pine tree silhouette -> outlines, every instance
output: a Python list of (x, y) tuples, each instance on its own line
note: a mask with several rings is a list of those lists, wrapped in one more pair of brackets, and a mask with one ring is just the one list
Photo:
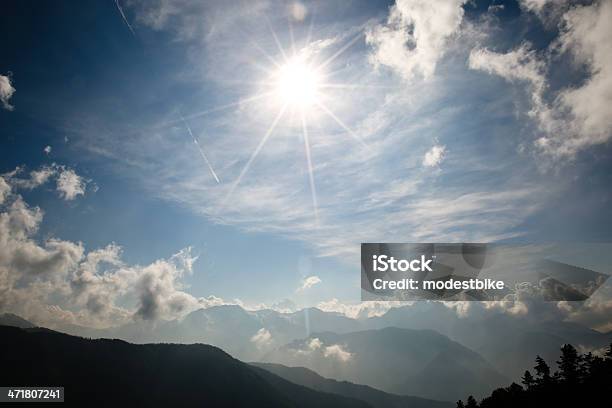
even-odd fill
[(478, 404), (474, 397), (471, 394), (467, 399), (467, 403), (465, 407), (468, 408), (478, 408)]
[(536, 364), (534, 369), (538, 378), (537, 383), (540, 384), (545, 384), (549, 382), (551, 377), (550, 376), (550, 368), (543, 358), (538, 355), (536, 358)]
[(465, 406), (462, 401), (458, 401), (457, 408), (540, 408), (544, 407), (567, 408), (599, 406), (612, 406), (612, 396), (608, 390), (612, 382), (612, 344), (607, 350), (603, 358), (590, 353), (581, 356), (572, 345), (566, 344), (561, 349), (561, 355), (558, 364), (560, 371), (551, 376), (549, 366), (541, 357), (537, 355), (535, 368), (536, 376), (535, 379), (527, 369), (522, 378), (523, 387), (513, 382), (509, 387), (494, 390), (489, 397), (485, 397), (479, 404), (473, 397), (469, 397)]
[(522, 384), (527, 388), (525, 389), (531, 389), (535, 383), (535, 380), (529, 370), (526, 370), (521, 380)]
[(573, 346), (569, 344), (565, 344), (561, 349), (562, 354), (560, 359), (557, 363), (560, 370), (559, 375), (561, 379), (567, 382), (572, 383), (577, 383), (579, 380), (579, 375), (581, 359), (576, 350)]

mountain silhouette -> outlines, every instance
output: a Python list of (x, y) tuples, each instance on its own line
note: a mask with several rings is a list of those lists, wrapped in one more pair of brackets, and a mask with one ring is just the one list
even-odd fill
[(7, 326), (22, 328), (32, 328), (36, 326), (34, 324), (18, 316), (10, 313), (4, 313), (0, 315), (0, 325)]
[(366, 408), (370, 406), (364, 402), (338, 395), (319, 392), (290, 382), (271, 373), (240, 362), (216, 347), (200, 344), (151, 344), (137, 345), (118, 340), (101, 339), (95, 340), (81, 338), (39, 328), (27, 329), (0, 325), (0, 384), (11, 386), (65, 386), (65, 401), (75, 406), (146, 406), (151, 407), (174, 406), (249, 407), (348, 407)]
[(456, 404), (449, 402), (433, 400), (410, 396), (398, 395), (384, 392), (374, 388), (364, 385), (356, 384), (345, 381), (339, 381), (322, 377), (313, 371), (303, 367), (288, 367), (280, 364), (262, 363), (251, 363), (251, 365), (264, 369), (296, 384), (302, 385), (315, 390), (335, 394), (357, 398), (368, 403), (374, 408), (453, 408)]

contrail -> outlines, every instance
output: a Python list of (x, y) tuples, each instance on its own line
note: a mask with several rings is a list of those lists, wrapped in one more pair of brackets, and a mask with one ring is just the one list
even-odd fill
[(115, 0), (115, 3), (117, 8), (120, 13), (123, 20), (133, 35), (136, 36), (136, 35), (132, 27), (128, 21), (122, 8), (119, 2), (119, 0)]
[(197, 147), (203, 159), (207, 165), (211, 173), (215, 180), (219, 185), (220, 181), (210, 162), (204, 152), (188, 124), (182, 115), (180, 113), (180, 117), (183, 123), (192, 139), (194, 143)]

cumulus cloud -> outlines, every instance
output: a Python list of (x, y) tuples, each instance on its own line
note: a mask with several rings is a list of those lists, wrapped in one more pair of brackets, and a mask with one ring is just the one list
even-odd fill
[(369, 58), (374, 66), (385, 65), (406, 79), (411, 79), (415, 76), (420, 76), (426, 79), (434, 74), (437, 63), (447, 50), (449, 40), (459, 30), (464, 14), (463, 5), (466, 0), (397, 0), (395, 5), (391, 9), (386, 24), (376, 25), (366, 32), (366, 42), (373, 47), (373, 51)]
[(566, 88), (559, 96), (559, 104), (569, 112), (571, 119), (571, 133), (559, 136), (552, 134), (548, 135), (538, 141), (545, 147), (561, 154), (570, 154), (591, 145), (607, 142), (612, 135), (612, 116), (609, 111), (609, 107), (612, 103), (612, 51), (609, 45), (612, 38), (612, 27), (609, 23), (612, 19), (612, 1), (603, 1), (595, 5), (573, 8), (563, 16), (563, 33), (560, 40), (562, 48), (571, 53), (578, 64), (584, 65), (589, 69), (590, 76), (583, 85), (575, 88)]
[[(571, 8), (560, 17), (559, 28), (561, 33), (558, 39), (540, 56), (532, 50), (530, 44), (524, 44), (508, 53), (499, 53), (484, 49), (476, 49), (471, 52), (469, 60), (470, 68), (483, 71), (500, 76), (510, 81), (525, 83), (530, 91), (531, 108), (528, 114), (535, 119), (541, 134), (535, 142), (536, 147), (547, 154), (557, 158), (572, 157), (578, 152), (591, 146), (607, 142), (612, 136), (612, 120), (607, 108), (612, 102), (612, 52), (608, 45), (612, 35), (612, 27), (608, 23), (612, 17), (612, 2), (596, 2), (590, 5)], [(552, 100), (547, 101), (545, 95), (549, 87), (547, 78), (550, 65), (555, 63), (558, 51), (573, 56), (577, 69), (587, 68), (588, 75), (584, 83), (575, 87), (568, 86), (558, 91)], [(522, 2), (528, 9), (536, 11), (541, 10), (547, 2), (543, 1)]]
[(311, 338), (307, 343), (307, 350), (312, 351), (318, 350), (322, 347), (323, 343), (321, 342), (319, 338)]
[(3, 177), (0, 177), (0, 205), (3, 204), (9, 193), (10, 195), (11, 188), (7, 182), (5, 181)]
[(259, 349), (264, 348), (270, 345), (272, 341), (272, 336), (269, 330), (268, 330), (264, 328), (260, 328), (250, 339), (250, 341), (256, 345), (256, 347), (261, 348)]
[(428, 167), (432, 167), (439, 166), (443, 160), (445, 156), (446, 152), (446, 146), (442, 145), (435, 145), (428, 151), (427, 151), (423, 159), (423, 166)]
[(0, 101), (3, 107), (7, 110), (11, 111), (15, 108), (9, 102), (11, 98), (16, 91), (11, 82), (11, 78), (10, 74), (8, 75), (0, 75)]
[(340, 362), (345, 363), (349, 361), (353, 358), (353, 354), (347, 350), (345, 346), (338, 344), (325, 345), (319, 338), (310, 338), (312, 339), (307, 339), (302, 348), (293, 350), (299, 355), (306, 356), (318, 355), (327, 358), (332, 358)]
[(43, 323), (50, 326), (68, 323), (99, 327), (122, 324), (135, 318), (148, 320), (177, 318), (197, 309), (220, 303), (219, 298), (197, 298), (187, 293), (183, 278), (192, 272), (193, 265), (197, 258), (189, 247), (166, 259), (161, 259), (145, 266), (125, 264), (121, 258), (121, 248), (115, 244), (87, 252), (82, 243), (68, 241), (53, 237), (46, 238), (41, 242), (35, 238), (44, 216), (42, 209), (28, 205), (20, 194), (14, 192), (12, 183), (18, 182), (13, 171), (8, 177), (0, 175), (0, 310), (13, 312), (35, 322)]
[[(30, 190), (46, 184), (50, 180), (54, 178), (56, 181), (56, 190), (61, 198), (68, 200), (74, 200), (80, 195), (84, 195), (86, 190), (87, 186), (91, 181), (86, 179), (79, 175), (71, 168), (53, 163), (52, 165), (45, 165), (35, 170), (30, 171), (28, 177), (23, 177), (24, 167), (18, 167), (14, 170), (8, 173), (3, 174), (4, 179), (8, 180), (13, 187), (21, 189), (26, 189)], [(95, 183), (93, 189), (97, 190)]]
[(186, 248), (166, 260), (159, 260), (145, 267), (137, 268), (132, 271), (135, 276), (135, 286), (139, 304), (136, 315), (146, 320), (151, 320), (173, 316), (180, 316), (199, 307), (198, 301), (191, 295), (183, 291), (182, 277), (191, 273), (193, 264), (198, 258), (191, 255), (192, 248)]
[(348, 351), (342, 346), (338, 344), (335, 344), (330, 346), (325, 347), (324, 352), (324, 356), (330, 358), (334, 358), (341, 362), (345, 363), (352, 359), (353, 354)]
[(302, 281), (301, 285), (298, 289), (298, 291), (302, 291), (310, 288), (320, 283), (321, 283), (321, 279), (317, 276), (313, 275), (306, 278)]
[(59, 174), (57, 181), (57, 190), (61, 197), (66, 200), (74, 200), (77, 196), (85, 194), (86, 182), (84, 179), (71, 169), (62, 169)]

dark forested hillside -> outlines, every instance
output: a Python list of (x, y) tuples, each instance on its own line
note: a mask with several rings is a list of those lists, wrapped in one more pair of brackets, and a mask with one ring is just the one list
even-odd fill
[(531, 407), (535, 408), (548, 407), (562, 408), (589, 407), (597, 406), (601, 407), (612, 406), (612, 395), (609, 388), (612, 383), (612, 344), (603, 357), (596, 356), (590, 353), (580, 355), (571, 344), (566, 344), (561, 349), (561, 355), (557, 363), (559, 370), (551, 374), (550, 366), (538, 355), (535, 360), (534, 373), (528, 370), (524, 372), (522, 379), (522, 386), (514, 383), (507, 387), (497, 389), (479, 403), (470, 395), (465, 404), (462, 400), (457, 402), (457, 408), (498, 408)]
[(188, 345), (158, 344), (135, 345), (118, 340), (91, 340), (63, 334), (44, 329), (23, 329), (12, 327), (0, 326), (0, 384), (7, 386), (65, 386), (65, 401), (76, 406), (148, 406), (273, 407), (369, 407), (366, 403), (357, 400), (319, 392), (294, 384), (267, 372), (263, 375), (254, 368), (235, 359), (216, 347), (199, 344)]

